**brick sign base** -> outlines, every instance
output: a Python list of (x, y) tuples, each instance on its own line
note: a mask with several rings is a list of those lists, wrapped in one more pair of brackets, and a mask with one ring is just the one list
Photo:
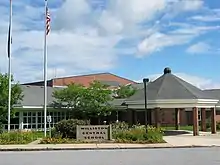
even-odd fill
[(111, 125), (89, 125), (81, 126), (83, 125), (78, 125), (77, 128), (77, 133), (76, 131), (77, 139), (77, 140), (92, 141), (108, 140), (112, 140), (112, 132)]

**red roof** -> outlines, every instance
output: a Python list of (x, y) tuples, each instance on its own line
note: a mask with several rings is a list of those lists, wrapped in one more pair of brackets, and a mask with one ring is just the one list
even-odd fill
[(86, 87), (88, 87), (90, 83), (91, 83), (96, 80), (97, 81), (103, 81), (116, 82), (120, 84), (121, 85), (131, 84), (135, 84), (137, 83), (133, 81), (116, 75), (109, 73), (99, 73), (97, 74), (82, 75), (76, 76), (64, 77), (60, 78), (56, 78), (52, 80), (52, 85), (55, 86), (64, 86), (68, 85), (72, 83), (81, 84)]
[[(65, 77), (55, 78), (51, 80), (48, 80), (48, 86), (66, 86), (72, 83), (81, 84), (86, 87), (88, 87), (90, 84), (91, 83), (96, 80), (97, 81), (111, 82), (109, 83), (111, 84), (115, 84), (124, 85), (131, 84), (135, 84), (137, 83), (133, 81), (126, 78), (121, 77), (113, 74), (111, 73), (99, 73), (95, 74), (91, 74), (74, 76)], [(37, 81), (39, 82), (34, 82), (22, 84), (25, 85), (34, 85), (43, 86), (44, 82), (42, 81)], [(118, 85), (111, 85), (109, 86), (115, 87)]]

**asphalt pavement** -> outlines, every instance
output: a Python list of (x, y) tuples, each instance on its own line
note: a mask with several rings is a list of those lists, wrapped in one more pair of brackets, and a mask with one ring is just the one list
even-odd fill
[(35, 151), (13, 152), (0, 152), (0, 164), (3, 165), (74, 165), (136, 165), (187, 165), (220, 165), (220, 147), (213, 147), (211, 148), (176, 148), (154, 149), (150, 149), (112, 150), (90, 150), (68, 151)]

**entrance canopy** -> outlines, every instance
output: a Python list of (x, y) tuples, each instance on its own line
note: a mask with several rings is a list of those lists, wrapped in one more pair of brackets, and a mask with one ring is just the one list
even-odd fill
[[(146, 90), (147, 96), (147, 106), (149, 109), (158, 108), (189, 108), (193, 107), (210, 108), (215, 107), (219, 100), (217, 98), (185, 81), (176, 76), (171, 73), (171, 69), (169, 68), (165, 68), (164, 70), (164, 74), (154, 81), (149, 83)], [(134, 95), (129, 98), (125, 100), (125, 102), (128, 106), (128, 108), (133, 108), (140, 109), (144, 108), (145, 102), (145, 97), (144, 93), (145, 93), (144, 89), (139, 89)]]

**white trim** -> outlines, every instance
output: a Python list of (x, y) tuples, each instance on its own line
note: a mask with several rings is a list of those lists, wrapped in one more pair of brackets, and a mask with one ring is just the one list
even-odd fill
[[(163, 103), (174, 104), (179, 103), (177, 104), (186, 103), (211, 103), (216, 104), (220, 101), (216, 99), (161, 99), (159, 100), (148, 100), (147, 103), (152, 104), (156, 104), (160, 103), (158, 104)], [(144, 103), (144, 100), (132, 101), (126, 101), (125, 99), (125, 103), (130, 104), (140, 104)]]
[(20, 108), (29, 109), (43, 109), (43, 106), (23, 106)]
[(216, 105), (216, 108), (220, 108), (220, 105)]
[[(148, 100), (147, 105), (147, 106), (149, 109), (158, 108), (190, 108), (194, 107), (203, 108), (210, 108), (215, 107), (219, 100), (209, 99), (168, 99), (170, 100), (166, 99), (168, 100)], [(125, 101), (125, 102), (128, 106), (128, 108), (144, 108), (144, 100), (140, 100), (138, 101)]]
[(200, 102), (203, 103), (212, 103), (216, 105), (216, 104), (220, 101), (216, 99), (199, 99), (197, 100), (199, 104)]
[[(43, 109), (43, 106), (22, 106), (20, 107), (15, 107), (17, 108), (26, 110), (27, 109), (35, 109), (36, 110)], [(47, 107), (47, 109), (56, 109), (52, 107), (51, 107)]]
[(67, 88), (69, 86), (62, 86), (54, 85), (51, 87), (60, 88)]

